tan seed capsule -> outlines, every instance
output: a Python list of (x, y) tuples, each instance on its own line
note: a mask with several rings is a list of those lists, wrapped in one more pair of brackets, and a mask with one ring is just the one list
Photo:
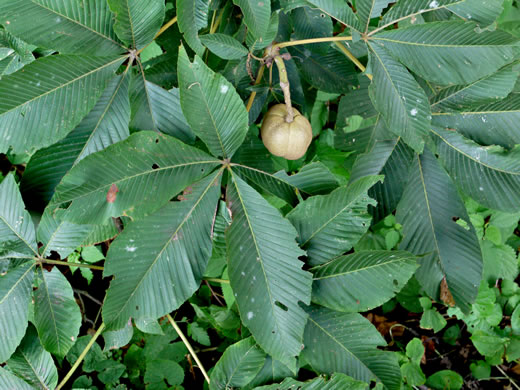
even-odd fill
[(286, 122), (287, 109), (285, 104), (278, 104), (271, 107), (265, 115), (261, 129), (261, 136), (264, 144), (271, 154), (278, 156), (283, 157), (289, 160), (295, 160), (301, 158), (306, 152), (312, 140), (312, 127), (308, 120), (293, 108), (294, 119), (291, 123)]

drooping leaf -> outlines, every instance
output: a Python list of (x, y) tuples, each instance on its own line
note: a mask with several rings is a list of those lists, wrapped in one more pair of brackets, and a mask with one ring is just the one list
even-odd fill
[(437, 151), (445, 167), (463, 191), (482, 204), (488, 207), (509, 212), (520, 210), (520, 151), (518, 147), (508, 152), (497, 146), (485, 147), (478, 145), (455, 132), (434, 128), (432, 132), (437, 146)]
[[(152, 132), (141, 131), (132, 135), (127, 139), (98, 152), (88, 156), (71, 169), (58, 186), (50, 205), (55, 208), (64, 203), (71, 202), (64, 219), (77, 224), (102, 224), (110, 218), (123, 215), (134, 216), (142, 216), (158, 209), (176, 194), (192, 182), (208, 174), (220, 162), (201, 151), (186, 145), (171, 137)], [(107, 198), (111, 189), (112, 199)]]
[(228, 250), (228, 270), (231, 287), (236, 294), (236, 299), (243, 324), (248, 327), (259, 345), (273, 357), (290, 366), (294, 366), (294, 358), (301, 352), (302, 336), (307, 316), (298, 303), (309, 304), (312, 279), (310, 274), (301, 269), (303, 263), (297, 258), (305, 253), (299, 249), (295, 241), (297, 233), (290, 223), (281, 216), (278, 210), (272, 206), (252, 188), (236, 175), (232, 173), (232, 182), (228, 185), (227, 202), (232, 214), (233, 222), (226, 232), (226, 238)]
[(353, 246), (369, 228), (371, 218), (367, 211), (367, 206), (375, 203), (367, 195), (368, 189), (381, 180), (381, 176), (372, 176), (362, 178), (347, 187), (340, 187), (328, 195), (319, 195), (312, 197), (301, 203), (291, 212), (287, 216), (298, 232), (298, 240), (303, 249), (307, 250), (308, 263), (312, 265), (322, 264), (333, 258), (350, 250)]
[(253, 380), (253, 379), (262, 368), (266, 359), (265, 354), (256, 344), (251, 336), (228, 347), (213, 369), (210, 379), (210, 390), (225, 390), (231, 388), (242, 388)]
[(358, 313), (343, 313), (312, 305), (307, 311), (309, 315), (309, 320), (305, 330), (304, 343), (305, 347), (302, 354), (306, 361), (318, 372), (329, 373), (339, 372), (349, 375), (361, 381), (368, 382), (374, 379), (383, 383), (386, 389), (391, 390), (400, 389), (401, 375), (396, 355), (391, 352), (381, 351), (377, 347), (386, 345), (385, 341), (372, 324)]
[(82, 321), (82, 317), (79, 307), (74, 298), (72, 289), (69, 283), (58, 268), (54, 267), (50, 272), (46, 271), (41, 268), (38, 269), (38, 276), (41, 280), (37, 290), (34, 295), (35, 300), (34, 317), (34, 321), (41, 341), (45, 349), (58, 357), (63, 358), (76, 341)]
[(339, 373), (334, 373), (327, 382), (322, 376), (303, 382), (288, 377), (280, 383), (257, 387), (253, 390), (291, 390), (295, 389), (302, 390), (337, 390), (341, 389), (358, 390), (366, 390), (368, 384), (364, 382), (354, 380), (352, 377)]
[(4, 368), (0, 366), (0, 388), (8, 389), (25, 390), (34, 390), (34, 387), (31, 386), (26, 382), (11, 372)]
[(130, 89), (130, 99), (132, 110), (132, 116), (130, 127), (134, 130), (154, 130), (162, 132), (175, 137), (185, 142), (192, 143), (195, 137), (186, 120), (181, 109), (179, 91), (176, 87), (168, 91), (157, 85), (146, 80), (142, 71), (133, 77)]
[[(415, 275), (427, 293), (435, 299), (438, 299), (440, 282), (445, 276), (447, 285), (457, 304), (463, 311), (468, 311), (477, 294), (482, 271), (482, 257), (477, 237), (464, 205), (453, 182), (430, 151), (426, 150), (421, 156), (416, 156), (410, 171), (410, 178), (396, 212), (396, 219), (403, 227), (403, 238), (400, 248), (422, 256), (419, 260), (420, 267)], [(456, 223), (461, 219), (463, 223)]]
[(54, 389), (58, 382), (58, 374), (50, 353), (44, 350), (41, 344), (34, 326), (30, 325), (21, 343), (15, 352), (11, 357), (7, 363), (10, 370), (18, 376), (22, 378), (34, 388), (43, 390)]
[(0, 184), (0, 259), (5, 258), (30, 258), (38, 255), (34, 227), (30, 214), (26, 210), (13, 175), (8, 175)]
[(107, 255), (104, 276), (115, 275), (108, 292), (103, 309), (103, 318), (109, 329), (118, 329), (126, 325), (130, 317), (139, 318), (155, 319), (176, 309), (197, 290), (205, 270), (207, 262), (211, 254), (211, 230), (220, 191), (221, 172), (219, 171), (185, 189), (180, 202), (171, 202), (152, 215), (130, 224), (112, 244)]
[[(327, 15), (323, 13), (318, 9), (307, 7), (296, 8), (292, 13), (292, 19), (294, 27), (295, 36), (299, 39), (305, 39), (329, 37), (333, 35), (333, 28), (331, 18)], [(306, 47), (316, 53), (326, 54), (330, 46), (330, 42), (325, 42), (325, 43), (310, 45)]]
[(248, 387), (255, 387), (267, 383), (277, 382), (290, 377), (294, 376), (294, 373), (285, 365), (269, 356), (266, 356), (265, 360), (264, 365), (253, 380), (249, 383)]
[(310, 4), (317, 7), (328, 15), (345, 25), (358, 31), (362, 31), (362, 27), (359, 21), (353, 11), (345, 1), (341, 0), (307, 0)]
[(484, 2), (480, 0), (467, 0), (448, 6), (446, 8), (464, 20), (476, 22), (480, 27), (486, 27), (493, 23), (499, 16), (502, 13), (504, 0), (492, 0)]
[(337, 187), (337, 181), (330, 171), (321, 162), (317, 162), (306, 165), (296, 174), (289, 176), (283, 171), (273, 174), (244, 165), (238, 164), (234, 165), (234, 171), (242, 177), (249, 180), (263, 189), (292, 205), (297, 202), (297, 192), (310, 195), (321, 193), (325, 193)]
[(83, 0), (83, 2), (62, 0), (16, 0), (5, 2), (0, 5), (0, 23), (7, 31), (29, 43), (49, 49), (53, 49), (65, 54), (85, 54), (99, 56), (113, 55), (122, 53), (127, 50), (122, 43), (118, 40), (113, 30), (114, 19), (106, 1), (100, 0)]
[(442, 115), (467, 109), (471, 109), (484, 104), (496, 102), (505, 98), (510, 94), (520, 73), (516, 66), (508, 66), (489, 76), (468, 85), (448, 87), (442, 90), (431, 99), (432, 111), (440, 113), (434, 113), (433, 123), (435, 123), (439, 115), (442, 122)]
[(38, 226), (37, 233), (37, 238), (43, 245), (39, 252), (46, 257), (51, 256), (51, 251), (54, 251), (60, 255), (61, 259), (64, 259), (86, 240), (93, 229), (93, 225), (78, 225), (62, 220), (63, 210), (58, 210), (53, 213), (46, 209), (43, 215)]
[(503, 100), (494, 103), (478, 106), (469, 110), (464, 110), (457, 112), (447, 112), (437, 113), (433, 115), (433, 122), (435, 125), (442, 126), (448, 129), (455, 129), (466, 137), (470, 138), (476, 142), (485, 145), (500, 145), (504, 147), (511, 148), (515, 145), (520, 143), (520, 133), (517, 126), (520, 116), (520, 94), (514, 93)]
[(513, 61), (518, 53), (520, 41), (507, 33), (498, 30), (477, 32), (475, 24), (461, 21), (447, 21), (413, 25), (407, 27), (379, 33), (373, 36), (371, 42), (384, 47), (410, 69), (426, 80), (442, 85), (465, 84), (471, 83), (495, 72), (503, 66)]
[(398, 1), (383, 17), (380, 23), (381, 27), (386, 27), (404, 19), (417, 17), (418, 15), (429, 12), (445, 9), (449, 5), (461, 3), (461, 0), (409, 0), (405, 1)]
[(128, 126), (130, 117), (130, 108), (128, 98), (128, 78), (125, 74), (116, 77), (111, 81), (99, 99), (94, 107), (80, 123), (67, 137), (55, 144), (36, 152), (31, 158), (22, 177), (21, 191), (26, 197), (29, 205), (38, 208), (43, 208), (52, 197), (56, 186), (67, 172), (82, 159), (88, 155), (101, 150), (114, 143), (121, 141), (129, 136)]
[(33, 262), (26, 262), (15, 268), (11, 269), (4, 275), (0, 275), (0, 333), (2, 336), (2, 343), (0, 343), (0, 362), (4, 362), (10, 357), (17, 347), (22, 339), (26, 331), (31, 294), (35, 263)]
[(377, 205), (373, 206), (369, 206), (369, 210), (374, 217), (374, 223), (375, 223), (394, 211), (400, 199), (406, 183), (408, 179), (408, 168), (412, 159), (413, 153), (404, 143), (401, 139), (388, 132), (382, 120), (378, 120), (374, 129), (364, 129), (365, 132), (373, 131), (367, 143), (367, 148), (365, 152), (357, 157), (354, 163), (349, 181), (351, 183), (362, 177), (381, 174), (385, 176), (384, 181), (375, 184), (368, 192), (369, 196), (377, 201)]
[(221, 74), (214, 73), (197, 55), (191, 63), (185, 50), (182, 46), (179, 53), (178, 68), (181, 104), (183, 112), (194, 133), (202, 139), (214, 156), (231, 157), (244, 140), (248, 127), (248, 116), (243, 102), (231, 83), (226, 80)]
[(207, 26), (207, 22), (209, 9), (209, 0), (193, 0), (191, 1), (177, 0), (176, 5), (179, 29), (183, 34), (185, 40), (191, 49), (200, 56), (202, 56), (204, 52), (204, 48), (198, 36), (198, 31)]
[(164, 1), (160, 0), (107, 0), (111, 10), (115, 16), (115, 23), (113, 27), (118, 37), (129, 47), (135, 49), (140, 49), (153, 40), (154, 37), (159, 30), (164, 19), (165, 7)]
[(370, 96), (375, 108), (382, 116), (389, 130), (402, 138), (405, 143), (417, 152), (421, 152), (424, 144), (424, 138), (429, 130), (431, 115), (427, 97), (417, 82), (404, 66), (399, 63), (382, 47), (375, 45), (370, 45), (370, 68), (373, 73), (373, 80), (370, 86)]
[(126, 326), (120, 329), (112, 331), (104, 331), (103, 336), (105, 345), (103, 350), (108, 351), (121, 348), (126, 345), (130, 342), (133, 335), (133, 327), (132, 322), (133, 321), (129, 320)]
[(341, 52), (330, 46), (325, 54), (311, 52), (310, 50), (296, 46), (290, 48), (290, 52), (295, 59), (295, 61), (303, 77), (313, 86), (322, 91), (332, 93), (346, 93), (351, 91), (353, 86), (357, 84), (357, 74), (351, 62)]
[(233, 0), (234, 4), (240, 7), (244, 17), (244, 21), (249, 30), (257, 37), (262, 37), (267, 31), (271, 15), (271, 1), (243, 0)]
[(238, 41), (234, 38), (225, 34), (216, 33), (212, 34), (204, 35), (200, 37), (201, 42), (211, 51), (221, 58), (228, 60), (234, 60), (242, 58), (248, 54), (248, 50)]
[(34, 56), (32, 52), (33, 47), (24, 42), (20, 39), (15, 37), (5, 30), (0, 30), (0, 52), (5, 51), (5, 56), (0, 54), (0, 79), (1, 76), (13, 73), (29, 63), (35, 60)]
[(92, 108), (123, 59), (123, 57), (100, 57), (68, 55), (55, 55), (41, 58), (29, 64), (17, 72), (0, 79), (0, 152), (4, 153), (11, 148), (13, 153), (24, 153), (53, 144), (66, 136)]
[(401, 290), (417, 269), (416, 257), (408, 252), (400, 251), (359, 251), (353, 254), (337, 258), (323, 265), (311, 269), (313, 276), (313, 290), (312, 301), (321, 305), (335, 310), (347, 312), (359, 312), (366, 311), (381, 305)]

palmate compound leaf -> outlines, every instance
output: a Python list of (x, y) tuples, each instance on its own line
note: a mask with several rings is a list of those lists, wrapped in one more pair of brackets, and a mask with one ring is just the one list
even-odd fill
[(124, 230), (111, 245), (105, 263), (104, 276), (114, 275), (103, 308), (103, 318), (109, 329), (119, 329), (126, 325), (130, 317), (135, 318), (156, 319), (176, 309), (198, 289), (201, 280), (211, 253), (211, 231), (220, 192), (221, 171), (218, 171), (187, 188), (181, 197), (181, 201), (171, 202), (153, 214), (129, 225)]
[(305, 347), (302, 354), (306, 361), (317, 371), (323, 373), (343, 373), (365, 382), (369, 382), (374, 379), (382, 382), (386, 390), (396, 390), (400, 389), (401, 376), (396, 354), (391, 352), (378, 350), (378, 346), (386, 346), (385, 340), (371, 323), (358, 313), (344, 313), (317, 306), (312, 306), (305, 310), (309, 313), (309, 320), (305, 330), (304, 339)]
[(369, 61), (371, 71), (373, 75), (373, 80), (369, 88), (371, 100), (377, 110), (381, 114), (388, 129), (395, 134), (401, 137), (404, 142), (417, 152), (421, 152), (424, 145), (424, 137), (428, 134), (431, 118), (430, 108), (426, 94), (406, 68), (392, 57), (385, 48), (377, 45), (370, 44)]
[[(509, 149), (520, 143), (520, 133), (518, 130), (518, 122), (520, 119), (520, 94), (516, 93), (512, 93), (503, 100), (492, 103), (477, 106), (470, 109), (459, 110), (456, 112), (445, 112), (435, 113), (432, 120), (433, 124), (444, 127), (447, 129), (454, 129), (458, 132), (474, 141), (484, 145), (499, 145)], [(494, 87), (493, 93), (498, 92), (498, 88)]]
[(2, 336), (2, 341), (0, 344), (0, 362), (5, 362), (12, 354), (24, 336), (27, 325), (28, 318), (35, 264), (34, 262), (26, 262), (15, 268), (11, 269), (4, 275), (0, 275), (0, 333)]
[(106, 0), (84, 0), (80, 1), (58, 0), (11, 0), (0, 3), (0, 23), (7, 31), (29, 43), (48, 49), (53, 49), (65, 54), (84, 54), (102, 56), (122, 53), (128, 50), (117, 38), (113, 30), (114, 20)]
[(231, 83), (225, 79), (221, 74), (214, 73), (197, 55), (191, 63), (185, 50), (182, 46), (179, 51), (178, 70), (180, 95), (182, 110), (187, 120), (195, 134), (202, 139), (214, 156), (222, 156), (229, 159), (242, 143), (247, 133), (248, 127), (248, 115), (242, 100)]
[(128, 137), (129, 133), (130, 107), (128, 96), (128, 72), (112, 79), (106, 88), (94, 107), (73, 131), (62, 140), (46, 148), (39, 150), (31, 157), (22, 177), (21, 190), (27, 200), (29, 208), (42, 209), (51, 199), (55, 188), (67, 172), (82, 159), (88, 155), (101, 150)]
[[(19, 377), (24, 379), (25, 382), (30, 384), (32, 389), (39, 389), (46, 390), (55, 388), (58, 382), (58, 373), (50, 352), (45, 351), (41, 344), (34, 326), (30, 325), (23, 339), (15, 352), (11, 357), (7, 363), (7, 367), (15, 374)], [(11, 389), (9, 386), (4, 389)]]
[(63, 358), (76, 341), (81, 324), (82, 316), (78, 305), (75, 300), (71, 286), (65, 277), (56, 266), (49, 272), (41, 268), (38, 269), (37, 274), (40, 280), (38, 287), (34, 294), (34, 321), (41, 341), (45, 349), (54, 355)]
[(251, 336), (232, 345), (225, 350), (224, 353), (215, 366), (210, 379), (210, 390), (225, 390), (231, 388), (241, 388), (251, 382), (262, 368), (266, 359), (265, 353), (258, 346)]
[(17, 258), (31, 258), (38, 256), (34, 226), (30, 214), (25, 209), (23, 201), (13, 175), (8, 175), (0, 184), (0, 259)]
[(320, 266), (310, 269), (313, 274), (313, 288), (312, 301), (335, 310), (347, 312), (360, 312), (369, 310), (383, 304), (401, 290), (417, 269), (416, 257), (409, 252), (401, 251), (360, 251), (353, 254), (342, 256)]
[(131, 48), (136, 49), (141, 49), (147, 44), (151, 42), (161, 26), (164, 18), (165, 8), (165, 4), (163, 0), (108, 0), (109, 7), (115, 15), (115, 23), (113, 27), (118, 37)]
[(516, 58), (520, 52), (520, 40), (500, 30), (476, 32), (476, 24), (462, 21), (447, 21), (421, 24), (378, 33), (371, 38), (371, 46), (376, 45), (383, 47), (387, 50), (408, 68), (426, 80), (442, 85), (466, 84), (471, 83), (493, 73)]
[(371, 217), (366, 210), (369, 204), (375, 205), (374, 201), (368, 197), (367, 192), (374, 184), (381, 180), (382, 176), (369, 176), (360, 179), (351, 185), (339, 188), (328, 195), (320, 195), (312, 197), (301, 203), (286, 216), (295, 227), (298, 232), (298, 240), (303, 249), (307, 250), (308, 263), (312, 265), (322, 264), (337, 256), (350, 250), (354, 245), (368, 229), (370, 225)]
[(417, 155), (409, 172), (409, 180), (396, 211), (396, 219), (403, 227), (403, 239), (399, 247), (420, 256), (419, 261), (420, 266), (415, 275), (427, 293), (435, 299), (439, 298), (440, 284), (444, 277), (456, 303), (464, 312), (468, 311), (476, 297), (481, 278), (483, 263), (479, 242), (464, 205), (453, 182), (432, 153), (427, 148), (421, 156)]
[(295, 365), (295, 356), (300, 355), (303, 331), (308, 317), (300, 306), (299, 301), (309, 305), (312, 279), (311, 273), (301, 270), (303, 263), (297, 258), (305, 253), (295, 243), (297, 233), (291, 224), (281, 216), (279, 211), (271, 205), (249, 185), (232, 172), (230, 182), (227, 188), (227, 204), (232, 214), (233, 222), (226, 232), (226, 237), (228, 252), (228, 268), (230, 284), (235, 294), (242, 322), (248, 328), (259, 345), (273, 357), (291, 367)]
[(480, 203), (490, 208), (510, 212), (520, 211), (520, 148), (516, 147), (512, 151), (507, 151), (498, 146), (481, 146), (453, 131), (448, 131), (438, 128), (433, 128), (432, 132), (439, 156), (444, 165), (454, 180), (464, 192)]
[(36, 149), (51, 145), (66, 136), (92, 108), (125, 57), (118, 56), (106, 57), (96, 57), (80, 55), (53, 55), (36, 60), (17, 72), (4, 77), (0, 81), (0, 154), (9, 150), (14, 154), (31, 152)]
[(57, 187), (55, 194), (50, 204), (53, 209), (58, 208), (60, 204), (71, 202), (64, 219), (77, 224), (103, 224), (111, 217), (126, 215), (133, 217), (145, 215), (154, 212), (180, 191), (195, 180), (205, 176), (221, 162), (200, 150), (184, 144), (172, 137), (149, 131), (141, 131), (132, 135), (128, 138), (99, 152), (89, 155), (72, 168)]

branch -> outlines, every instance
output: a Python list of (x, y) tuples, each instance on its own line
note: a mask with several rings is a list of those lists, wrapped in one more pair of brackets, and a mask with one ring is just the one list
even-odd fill
[(96, 340), (105, 328), (105, 324), (103, 322), (99, 328), (89, 342), (76, 361), (64, 378), (54, 390), (60, 390), (66, 383), (70, 378), (81, 363), (85, 357)]
[(185, 335), (184, 335), (182, 331), (173, 319), (170, 314), (167, 314), (167, 319), (178, 334), (185, 345), (201, 371), (207, 382), (210, 383), (210, 379), (207, 373), (199, 359)]

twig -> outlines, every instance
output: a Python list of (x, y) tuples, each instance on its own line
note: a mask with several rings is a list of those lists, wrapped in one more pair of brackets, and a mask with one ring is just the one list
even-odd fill
[(72, 290), (78, 294), (78, 295), (82, 295), (88, 298), (95, 303), (101, 306), (102, 304), (102, 302), (97, 299), (93, 297), (87, 292), (82, 290), (74, 289)]
[(63, 379), (56, 388), (55, 390), (60, 390), (67, 382), (81, 363), (85, 357), (96, 340), (105, 328), (105, 324), (103, 322), (99, 328), (89, 342), (78, 358), (74, 364)]
[(229, 284), (230, 282), (229, 280), (216, 278), (204, 278), (205, 281), (218, 283), (222, 283)]
[(520, 386), (518, 386), (514, 380), (510, 377), (507, 374), (498, 364), (496, 367), (510, 382), (517, 390), (520, 390)]
[(73, 263), (59, 260), (43, 259), (38, 259), (39, 262), (48, 264), (63, 265), (71, 267), (78, 267), (87, 268), (95, 270), (102, 270), (105, 268), (102, 266), (97, 266), (88, 264), (78, 263)]
[(173, 319), (170, 314), (165, 315), (172, 326), (178, 334), (190, 353), (190, 354), (193, 358), (197, 364), (208, 384), (210, 383), (210, 379), (207, 373), (199, 359), (188, 340), (179, 327)]
[(370, 74), (364, 73), (366, 70), (366, 68), (344, 45), (339, 42), (335, 42), (335, 44), (359, 69), (363, 72), (365, 76), (371, 80), (372, 80), (373, 76)]
[(335, 36), (337, 37), (332, 37), (316, 38), (300, 40), (291, 41), (283, 42), (273, 45), (273, 49), (280, 49), (286, 47), (301, 45), (305, 44), (320, 43), (326, 42), (347, 41), (351, 41), (353, 36)]
[[(256, 80), (254, 84), (254, 85), (258, 85), (260, 83), (264, 73), (265, 67), (265, 65), (261, 65), (261, 66), (258, 72)], [(253, 104), (254, 100), (256, 96), (256, 91), (253, 91), (250, 96), (246, 107), (246, 110), (249, 112)]]

